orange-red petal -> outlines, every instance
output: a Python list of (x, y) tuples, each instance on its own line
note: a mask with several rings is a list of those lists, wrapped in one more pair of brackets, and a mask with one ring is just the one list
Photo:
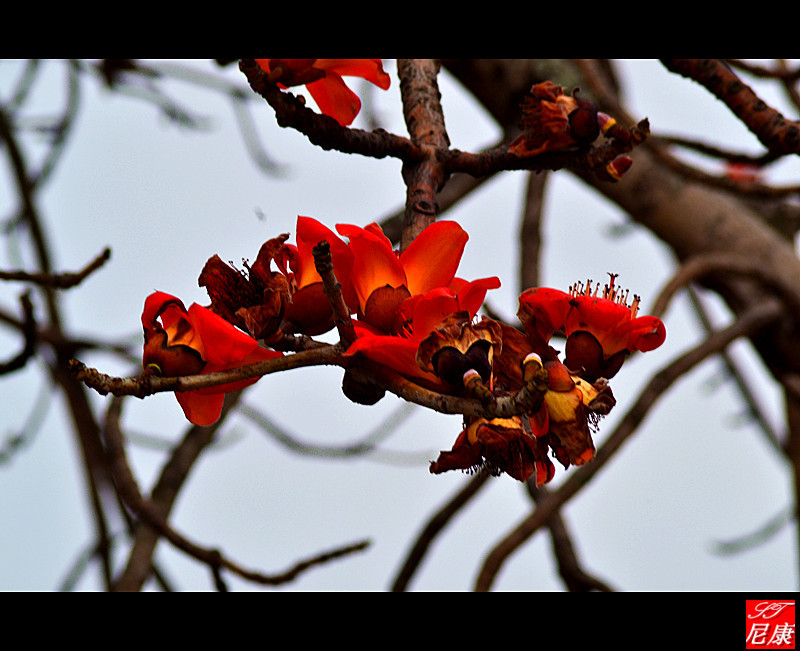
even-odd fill
[(352, 284), (358, 299), (360, 308), (364, 311), (368, 299), (374, 290), (388, 285), (394, 288), (406, 285), (406, 275), (399, 259), (392, 249), (391, 243), (375, 223), (366, 228), (347, 224), (338, 224), (335, 229), (342, 235), (349, 238), (349, 244), (353, 255)]
[(224, 402), (225, 393), (207, 394), (203, 394), (193, 391), (187, 392), (176, 392), (176, 397), (182, 409), (187, 420), (196, 425), (203, 426), (207, 426), (211, 425), (219, 419)]
[(545, 343), (549, 341), (554, 331), (562, 329), (570, 309), (570, 301), (572, 297), (567, 293), (560, 290), (544, 287), (526, 289), (519, 297), (519, 305), (518, 316), (529, 336), (536, 336)]
[(361, 107), (361, 102), (357, 95), (349, 89), (340, 76), (333, 72), (328, 72), (322, 79), (306, 84), (307, 90), (316, 103), (322, 113), (333, 118), (342, 126), (349, 126), (358, 114)]
[(283, 71), (278, 82), (282, 87), (304, 85), (322, 113), (333, 118), (343, 126), (351, 124), (361, 109), (361, 100), (346, 85), (341, 76), (354, 76), (361, 77), (385, 90), (390, 87), (390, 77), (383, 69), (381, 59), (255, 59), (256, 63), (267, 73), (274, 72), (279, 66)]
[(400, 256), (400, 261), (405, 272), (409, 291), (412, 295), (424, 293), (433, 288), (448, 286), (456, 274), (469, 234), (454, 221), (438, 221), (428, 226), (417, 236)]
[(335, 273), (338, 281), (344, 286), (348, 284), (352, 268), (353, 256), (347, 244), (337, 236), (335, 232), (314, 218), (302, 216), (298, 216), (296, 225), (297, 259), (298, 268), (295, 269), (297, 286), (299, 290), (322, 279), (316, 269), (313, 253), (313, 249), (322, 241), (327, 241), (330, 248)]
[(435, 375), (421, 369), (416, 362), (416, 357), (418, 342), (404, 337), (384, 335), (368, 325), (355, 320), (353, 323), (357, 337), (345, 353), (346, 356), (361, 354), (371, 360), (396, 371), (406, 377), (412, 378), (425, 386), (433, 388), (439, 388), (443, 386), (441, 380)]
[(360, 77), (376, 85), (384, 90), (389, 89), (391, 78), (383, 69), (381, 59), (317, 59), (313, 67), (327, 71), (332, 71), (342, 76), (353, 76)]
[(474, 317), (483, 304), (488, 290), (500, 288), (501, 284), (499, 277), (486, 277), (469, 282), (455, 277), (449, 286), (456, 291), (461, 309), (468, 311)]
[(460, 303), (456, 294), (448, 288), (442, 287), (430, 291), (423, 295), (412, 296), (402, 305), (403, 313), (408, 315), (411, 319), (412, 335), (413, 339), (418, 342), (428, 335), (449, 315), (461, 311)]
[[(242, 361), (254, 354), (256, 358), (266, 359), (273, 356), (273, 352), (261, 348), (255, 339), (233, 326), (210, 310), (197, 304), (192, 304), (188, 311), (189, 317), (204, 346), (204, 358), (207, 363), (205, 371), (210, 372), (221, 370), (227, 370), (242, 365)], [(257, 352), (263, 350), (263, 354)]]

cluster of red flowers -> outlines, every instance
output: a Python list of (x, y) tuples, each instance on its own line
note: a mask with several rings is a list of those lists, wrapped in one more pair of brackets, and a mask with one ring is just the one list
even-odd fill
[[(565, 466), (584, 464), (595, 455), (590, 427), (615, 404), (608, 383), (631, 352), (652, 350), (664, 343), (665, 329), (659, 318), (637, 315), (639, 299), (618, 291), (614, 275), (602, 293), (590, 283), (571, 288), (569, 292), (546, 288), (528, 289), (519, 296), (521, 330), (477, 314), (488, 291), (501, 286), (497, 277), (467, 281), (456, 275), (469, 236), (455, 221), (439, 221), (429, 226), (400, 254), (378, 225), (337, 225), (335, 232), (311, 217), (297, 219), (295, 244), (286, 233), (265, 242), (243, 272), (212, 256), (198, 278), (212, 301), (208, 308), (194, 304), (187, 310), (179, 299), (159, 291), (147, 298), (142, 316), (145, 372), (167, 377), (224, 371), (283, 355), (275, 347), (288, 335), (321, 335), (334, 327), (334, 312), (314, 260), (314, 247), (326, 241), (344, 304), (351, 315), (355, 338), (344, 355), (365, 358), (390, 368), (424, 388), (448, 394), (495, 399), (537, 385), (541, 399), (529, 412), (508, 418), (468, 418), (453, 447), (431, 464), (431, 472), (488, 467), (524, 482), (534, 476), (537, 485), (549, 481), (555, 472), (549, 453)], [(548, 82), (534, 86), (524, 106), (523, 134), (509, 149), (520, 158), (585, 145), (613, 128), (613, 122), (585, 100), (564, 94), (562, 88)], [(259, 66), (281, 87), (305, 85), (321, 111), (347, 126), (360, 110), (360, 100), (343, 84), (342, 75), (358, 75), (384, 89), (390, 84), (379, 59), (257, 59)], [(258, 381), (254, 378), (175, 394), (188, 420), (206, 426), (219, 419), (225, 394)], [(549, 343), (555, 332), (566, 337), (564, 361)], [(606, 169), (611, 176), (624, 172), (623, 165)]]
[[(555, 475), (549, 452), (565, 467), (584, 464), (595, 456), (592, 429), (597, 420), (608, 413), (615, 403), (608, 381), (632, 352), (653, 350), (664, 342), (666, 335), (664, 324), (657, 317), (637, 315), (639, 298), (634, 296), (629, 306), (627, 293), (619, 292), (613, 274), (601, 293), (598, 286), (577, 285), (566, 292), (549, 288), (531, 288), (520, 294), (518, 315), (524, 331), (494, 321), (500, 333), (500, 341), (493, 341), (492, 376), (491, 390), (496, 395), (514, 393), (539, 374), (547, 384), (542, 404), (529, 413), (511, 418), (469, 420), (451, 451), (443, 452), (431, 468), (432, 472), (474, 468), (485, 465), (523, 481), (534, 475), (537, 486), (547, 482)], [(550, 342), (555, 332), (566, 337), (565, 358), (562, 363)]]
[[(613, 278), (602, 294), (580, 285), (567, 292), (546, 288), (529, 289), (520, 296), (519, 317), (525, 332), (486, 317), (475, 319), (488, 291), (501, 286), (497, 277), (467, 281), (456, 275), (469, 236), (455, 221), (440, 221), (428, 226), (403, 253), (396, 252), (380, 227), (339, 224), (334, 231), (311, 217), (297, 219), (296, 243), (289, 243), (287, 233), (263, 243), (254, 262), (241, 272), (213, 255), (200, 273), (199, 283), (207, 289), (212, 304), (207, 308), (192, 304), (188, 311), (177, 298), (157, 291), (147, 299), (142, 319), (145, 333), (144, 364), (146, 371), (170, 377), (229, 369), (283, 354), (260, 346), (258, 340), (272, 346), (289, 334), (320, 335), (334, 327), (334, 313), (314, 261), (313, 247), (327, 241), (344, 301), (351, 314), (356, 338), (344, 354), (365, 357), (395, 371), (423, 387), (446, 394), (480, 395), (476, 389), (499, 397), (519, 391), (541, 371), (547, 385), (542, 404), (529, 414), (501, 419), (469, 419), (451, 451), (443, 452), (431, 466), (432, 473), (488, 466), (523, 481), (535, 473), (537, 484), (546, 482), (555, 474), (549, 451), (565, 466), (585, 463), (595, 454), (589, 426), (615, 404), (607, 383), (631, 352), (651, 350), (664, 342), (665, 328), (658, 318), (637, 316), (638, 300), (619, 293)], [(175, 393), (189, 421), (207, 426), (218, 418), (225, 393), (255, 382), (256, 378), (209, 388)], [(548, 342), (556, 332), (566, 335), (564, 363)]]
[[(210, 257), (200, 275), (198, 283), (206, 288), (212, 303), (208, 309), (195, 304), (187, 311), (178, 299), (159, 291), (148, 297), (142, 317), (145, 333), (144, 366), (147, 371), (168, 377), (229, 369), (256, 361), (255, 348), (262, 359), (282, 354), (259, 347), (257, 339), (271, 346), (286, 335), (299, 334), (313, 336), (327, 332), (334, 326), (334, 315), (315, 264), (312, 248), (326, 240), (345, 303), (357, 318), (353, 322), (357, 338), (346, 354), (362, 354), (432, 387), (443, 388), (441, 381), (433, 374), (419, 368), (415, 360), (419, 341), (450, 312), (466, 311), (471, 319), (482, 305), (487, 289), (499, 287), (499, 279), (491, 278), (470, 282), (454, 277), (468, 237), (458, 223), (442, 221), (431, 225), (399, 256), (377, 223), (365, 227), (339, 224), (336, 231), (349, 239), (349, 243), (314, 218), (300, 216), (297, 220), (296, 244), (287, 243), (287, 233), (263, 243), (254, 262), (243, 272), (233, 268), (216, 256)], [(202, 396), (215, 395), (214, 405), (201, 412), (196, 403), (204, 401), (193, 391), (176, 393), (188, 419), (197, 424), (209, 424), (218, 418), (223, 394), (241, 386), (225, 385), (202, 390)]]

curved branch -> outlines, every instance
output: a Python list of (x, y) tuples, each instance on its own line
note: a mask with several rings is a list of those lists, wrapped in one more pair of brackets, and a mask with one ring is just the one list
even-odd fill
[[(584, 570), (578, 559), (566, 524), (560, 513), (555, 513), (548, 523), (553, 553), (558, 565), (559, 573), (570, 592), (587, 592), (592, 591), (609, 592), (614, 591), (611, 587), (597, 577), (591, 575)], [(544, 486), (536, 488), (530, 480), (526, 482), (526, 487), (533, 498), (537, 503), (546, 498), (550, 493)]]
[(92, 273), (104, 265), (110, 259), (111, 250), (107, 248), (93, 260), (89, 263), (79, 272), (48, 273), (40, 272), (10, 271), (0, 270), (0, 280), (29, 282), (34, 284), (61, 289), (71, 288), (79, 284)]
[(27, 362), (35, 353), (37, 338), (37, 330), (32, 305), (29, 294), (25, 293), (20, 297), (20, 301), (23, 311), (24, 317), (21, 329), (24, 338), (24, 342), (22, 350), (12, 358), (6, 362), (0, 363), (0, 375), (6, 374), (23, 368)]
[(692, 256), (683, 263), (678, 271), (662, 290), (650, 312), (655, 316), (662, 316), (666, 310), (668, 302), (678, 290), (691, 282), (716, 273), (746, 276), (757, 280), (783, 300), (789, 312), (800, 322), (800, 287), (786, 283), (786, 279), (778, 276), (770, 269), (755, 261), (744, 259), (740, 256), (721, 252), (711, 252)]

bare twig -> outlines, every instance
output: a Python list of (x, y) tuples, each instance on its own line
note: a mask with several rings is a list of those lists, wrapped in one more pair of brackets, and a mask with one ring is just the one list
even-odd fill
[(769, 541), (797, 516), (795, 507), (783, 508), (760, 527), (754, 531), (735, 539), (715, 542), (712, 546), (712, 552), (721, 555), (731, 555), (752, 549)]
[(341, 291), (341, 286), (336, 277), (334, 271), (329, 242), (321, 241), (312, 250), (316, 269), (322, 279), (324, 292), (331, 305), (335, 324), (338, 331), (342, 347), (347, 348), (355, 341), (356, 337), (350, 314), (350, 310), (346, 304)]
[[(726, 350), (720, 352), (720, 358), (724, 365), (725, 369), (732, 379), (744, 402), (747, 407), (748, 415), (755, 420), (768, 442), (778, 451), (783, 454), (784, 450), (779, 436), (769, 421), (758, 403), (755, 393), (751, 388), (744, 374), (740, 371), (739, 366), (733, 357)], [(695, 289), (691, 285), (687, 287), (687, 292), (696, 314), (705, 332), (710, 333), (713, 327), (702, 301)]]
[[(547, 525), (550, 532), (551, 542), (554, 556), (557, 562), (559, 573), (570, 592), (585, 592), (592, 591), (609, 592), (613, 589), (600, 579), (589, 574), (584, 570), (579, 561), (566, 524), (560, 513), (556, 512), (550, 519)], [(533, 481), (526, 481), (526, 487), (534, 500), (538, 503), (547, 497), (550, 493), (546, 487), (535, 487)]]
[(745, 276), (755, 279), (786, 302), (787, 309), (796, 319), (800, 321), (800, 288), (789, 284), (756, 261), (750, 260), (741, 255), (718, 252), (710, 252), (693, 256), (685, 261), (660, 293), (650, 313), (658, 317), (665, 313), (668, 303), (677, 291), (689, 283), (716, 273)]
[(520, 255), (519, 282), (521, 291), (527, 288), (539, 286), (540, 252), (542, 241), (544, 191), (548, 177), (548, 172), (544, 171), (538, 173), (529, 171), (527, 183), (524, 208), (519, 229)]
[(46, 273), (40, 272), (10, 271), (0, 270), (0, 280), (21, 281), (61, 289), (71, 288), (79, 284), (89, 275), (101, 267), (110, 259), (111, 250), (107, 248), (79, 272)]
[(229, 382), (257, 377), (273, 373), (307, 366), (326, 365), (343, 365), (340, 347), (327, 345), (319, 348), (313, 348), (289, 355), (273, 358), (227, 371), (180, 377), (163, 377), (144, 375), (136, 377), (120, 378), (107, 375), (85, 365), (77, 360), (71, 360), (68, 369), (74, 377), (102, 395), (111, 394), (117, 396), (129, 395), (141, 398), (160, 392), (185, 391), (201, 388), (215, 386)]
[(124, 378), (109, 376), (74, 359), (68, 364), (68, 371), (78, 380), (103, 395), (146, 397), (159, 392), (186, 391), (223, 384), (302, 367), (325, 365), (340, 366), (360, 374), (366, 382), (379, 385), (401, 398), (443, 413), (489, 418), (508, 417), (538, 409), (547, 386), (546, 372), (542, 371), (514, 394), (493, 399), (489, 402), (439, 393), (418, 385), (391, 369), (374, 363), (367, 359), (355, 359), (343, 355), (342, 347), (338, 343), (266, 360), (227, 371), (180, 377), (163, 377), (146, 375)]
[(355, 442), (339, 445), (328, 445), (305, 442), (296, 434), (288, 431), (263, 412), (247, 404), (237, 404), (237, 413), (247, 418), (277, 442), (292, 451), (303, 455), (320, 456), (327, 458), (346, 458), (368, 454), (373, 458), (380, 456), (385, 460), (397, 462), (402, 459), (412, 459), (411, 463), (423, 463), (429, 456), (395, 453), (381, 451), (378, 445), (394, 433), (413, 412), (414, 406), (410, 403), (402, 402), (399, 407), (378, 423), (365, 435)]

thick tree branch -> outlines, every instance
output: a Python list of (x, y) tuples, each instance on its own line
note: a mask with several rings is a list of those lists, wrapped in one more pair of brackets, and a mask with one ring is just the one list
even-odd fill
[(447, 175), (440, 159), (440, 153), (449, 150), (449, 140), (445, 127), (437, 78), (440, 63), (433, 59), (398, 59), (398, 72), (405, 120), (412, 142), (424, 153), (420, 160), (404, 162), (403, 177), (407, 186), (404, 220), (400, 249), (404, 250), (423, 229), (434, 221), (439, 213), (437, 195), (446, 182)]

